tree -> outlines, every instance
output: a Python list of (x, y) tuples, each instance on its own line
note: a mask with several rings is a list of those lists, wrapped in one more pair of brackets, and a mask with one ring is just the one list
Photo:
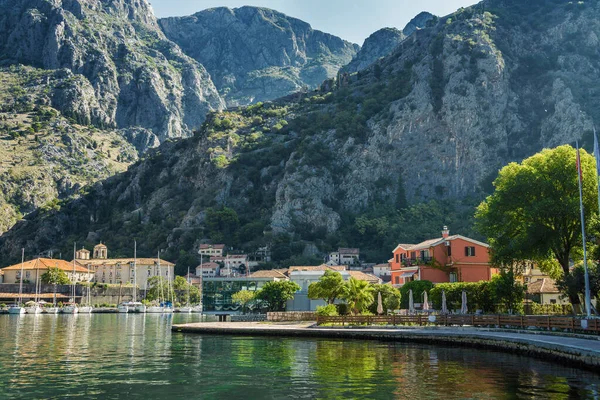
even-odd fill
[(299, 285), (290, 281), (275, 281), (273, 282), (268, 282), (256, 293), (255, 298), (262, 301), (267, 307), (269, 311), (280, 311), (285, 309), (287, 300), (293, 299), (295, 293), (301, 289)]
[[(382, 299), (382, 303), (384, 310), (384, 314), (392, 310), (399, 309), (400, 307), (401, 294), (399, 290), (388, 284), (373, 284), (371, 285), (374, 296), (377, 296), (377, 293), (381, 293)], [(377, 312), (377, 301), (374, 301), (369, 308), (369, 311), (374, 314), (378, 313)]]
[(413, 294), (413, 300), (415, 303), (419, 303), (423, 297), (423, 294), (425, 291), (430, 292), (433, 287), (433, 282), (426, 280), (417, 280), (406, 283), (400, 288), (401, 298), (401, 308), (406, 309), (409, 307), (409, 291), (412, 290)]
[(491, 284), (491, 289), (493, 292), (495, 303), (503, 308), (503, 311), (518, 312), (522, 312), (525, 292), (525, 286), (519, 282), (515, 281), (515, 275), (513, 270), (504, 269), (498, 274), (492, 277)]
[(242, 309), (244, 313), (246, 312), (249, 305), (254, 301), (256, 293), (255, 291), (243, 290), (238, 292), (237, 292), (232, 295), (232, 301), (242, 306)]
[[(173, 284), (173, 288), (175, 292), (176, 297), (176, 301), (180, 303), (184, 303), (199, 304), (201, 301), (199, 288), (193, 285), (187, 281), (184, 277), (180, 276), (176, 276)], [(189, 292), (189, 298), (187, 297)]]
[(66, 285), (71, 283), (65, 271), (62, 270), (56, 267), (52, 268), (49, 268), (48, 271), (41, 276), (41, 282), (47, 284), (55, 284)]
[[(583, 262), (580, 264), (575, 266), (570, 274), (564, 276), (555, 283), (559, 289), (563, 293), (570, 298), (573, 297), (584, 296), (585, 290)], [(600, 271), (598, 270), (598, 266), (588, 262), (588, 267), (590, 287), (590, 292), (592, 297), (597, 296), (600, 291)]]
[(146, 300), (151, 301), (156, 300), (161, 302), (170, 301), (175, 298), (175, 295), (173, 289), (169, 287), (167, 280), (160, 276), (154, 276), (148, 279), (148, 289), (146, 295)]
[(344, 298), (355, 315), (365, 311), (374, 301), (373, 289), (368, 282), (355, 279), (352, 277), (345, 283), (344, 287), (343, 298)]
[(314, 282), (309, 285), (308, 292), (308, 297), (311, 299), (322, 299), (328, 303), (326, 304), (334, 304), (335, 300), (341, 296), (344, 290), (344, 281), (340, 272), (330, 270), (326, 270), (323, 276), (320, 277), (318, 282)]
[[(553, 258), (560, 264), (564, 276), (569, 275), (569, 262), (571, 258), (579, 259), (581, 249), (581, 225), (580, 220), (578, 178), (576, 170), (576, 150), (567, 144), (553, 149), (547, 149), (525, 160), (521, 164), (511, 163), (502, 169), (494, 182), (495, 192), (477, 207), (476, 218), (478, 230), (487, 237), (491, 247), (492, 262), (499, 266), (524, 262), (528, 260), (548, 265)], [(583, 200), (587, 225), (597, 209), (597, 185), (594, 158), (581, 149), (581, 161), (583, 180)], [(576, 310), (580, 304), (579, 297), (570, 295), (570, 300)]]

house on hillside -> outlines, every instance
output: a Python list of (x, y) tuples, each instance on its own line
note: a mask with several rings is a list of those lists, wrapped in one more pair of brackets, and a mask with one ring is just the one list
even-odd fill
[(338, 248), (338, 250), (334, 252), (329, 253), (327, 265), (333, 266), (340, 265), (346, 265), (348, 266), (361, 264), (359, 260), (360, 254), (360, 250), (357, 248)]
[(441, 237), (427, 240), (417, 244), (399, 244), (393, 251), (393, 258), (389, 260), (393, 285), (401, 285), (414, 280), (428, 280), (434, 283), (453, 282), (476, 282), (489, 279), (498, 271), (490, 265), (489, 245), (485, 243), (460, 235), (450, 235), (448, 228), (444, 226)]
[(200, 244), (199, 250), (198, 253), (199, 254), (206, 257), (217, 256), (223, 256), (223, 252), (225, 248), (225, 244)]
[(196, 276), (205, 278), (218, 276), (219, 272), (219, 264), (218, 264), (214, 262), (207, 262), (197, 266), (195, 270), (196, 272)]

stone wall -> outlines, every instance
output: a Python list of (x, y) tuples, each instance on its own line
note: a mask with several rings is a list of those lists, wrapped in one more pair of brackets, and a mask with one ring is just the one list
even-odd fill
[(267, 312), (267, 320), (270, 321), (316, 321), (316, 314), (313, 312)]

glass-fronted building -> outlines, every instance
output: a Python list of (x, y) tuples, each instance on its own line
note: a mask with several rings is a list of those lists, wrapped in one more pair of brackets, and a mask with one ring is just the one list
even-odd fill
[(202, 288), (203, 312), (230, 312), (241, 312), (241, 307), (232, 301), (231, 296), (235, 293), (244, 290), (255, 291), (260, 290), (265, 283), (277, 280), (273, 278), (253, 278), (249, 277), (229, 278), (224, 278), (215, 277), (211, 278), (204, 278)]

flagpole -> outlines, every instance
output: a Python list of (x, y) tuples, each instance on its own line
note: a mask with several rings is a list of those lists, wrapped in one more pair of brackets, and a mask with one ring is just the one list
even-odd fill
[(578, 176), (579, 189), (580, 211), (581, 222), (582, 232), (582, 238), (584, 261), (584, 270), (585, 292), (585, 303), (587, 318), (591, 317), (591, 309), (590, 290), (588, 270), (587, 263), (587, 257), (586, 240), (584, 218), (583, 198), (582, 189), (582, 172), (578, 142), (576, 140), (576, 152), (577, 150), (576, 160)]
[(599, 144), (596, 133), (596, 129), (594, 125), (594, 154), (596, 162), (596, 178), (598, 186), (598, 199), (599, 217), (600, 215), (600, 149)]

